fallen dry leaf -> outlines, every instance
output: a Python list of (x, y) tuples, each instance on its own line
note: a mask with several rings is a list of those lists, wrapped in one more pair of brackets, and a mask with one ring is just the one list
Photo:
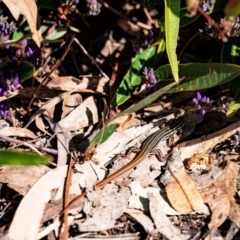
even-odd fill
[(37, 181), (41, 176), (47, 173), (47, 172), (51, 169), (46, 166), (31, 166), (27, 167), (15, 166), (16, 167), (10, 166), (1, 166), (0, 171), (0, 182), (8, 184), (9, 187), (13, 189), (20, 194), (24, 196), (29, 190)]
[(149, 202), (151, 216), (153, 219), (157, 230), (169, 239), (174, 240), (184, 240), (189, 239), (189, 236), (183, 235), (181, 235), (181, 233), (179, 229), (173, 226), (173, 225), (163, 211), (161, 205), (160, 205), (154, 195), (148, 194), (148, 196), (150, 203)]
[(210, 230), (210, 237), (213, 236), (213, 235), (216, 230), (227, 218), (229, 214), (230, 208), (230, 202), (228, 198), (228, 197), (224, 191), (214, 185), (212, 185), (208, 187), (199, 191), (202, 197), (204, 202), (207, 203), (211, 211), (211, 220), (208, 226)]
[(67, 165), (56, 168), (50, 171), (40, 178), (28, 192), (22, 200), (19, 205), (17, 209), (12, 222), (9, 229), (9, 235), (10, 239), (15, 240), (21, 240), (19, 239), (30, 240), (37, 239), (37, 237), (42, 217), (45, 206), (51, 198), (51, 190), (58, 188), (63, 181), (66, 176), (67, 172)]
[[(41, 222), (41, 224), (47, 221), (49, 221), (58, 216), (62, 210), (63, 208), (63, 198), (62, 198), (55, 201), (50, 201), (52, 202), (48, 203), (45, 209)], [(76, 214), (83, 208), (84, 202), (84, 198), (81, 199), (71, 206), (68, 212), (71, 214)], [(79, 195), (74, 194), (72, 195), (70, 195), (70, 201), (71, 201), (77, 197)]]
[[(97, 195), (93, 192), (93, 199), (95, 207), (91, 208), (88, 206), (85, 207), (84, 210), (88, 217), (85, 222), (77, 221), (79, 231), (99, 231), (108, 229), (113, 227), (116, 221), (123, 213), (123, 212), (127, 206), (128, 199), (130, 195), (129, 188), (125, 187), (120, 190), (119, 191), (117, 186), (113, 184), (107, 184), (103, 190), (99, 191)], [(91, 195), (89, 192), (88, 197), (91, 201)]]
[(87, 126), (92, 125), (98, 122), (99, 118), (98, 117), (98, 110), (95, 102), (93, 97), (91, 96), (84, 100), (82, 104), (81, 104), (67, 115), (66, 117), (58, 122), (59, 125), (71, 131), (76, 131), (81, 129)]
[[(166, 189), (167, 193), (169, 199), (171, 203), (172, 204), (176, 203), (176, 198), (177, 200), (182, 202), (187, 200), (191, 207), (193, 211), (204, 213), (208, 214), (209, 212), (207, 207), (204, 203), (202, 198), (199, 192), (196, 188), (194, 183), (190, 176), (186, 173), (183, 163), (179, 154), (179, 152), (176, 147), (172, 153), (172, 155), (168, 163), (168, 167), (170, 172), (172, 175), (176, 180), (170, 180), (170, 185), (167, 185)], [(178, 190), (178, 194), (182, 189), (183, 193), (182, 195), (181, 193), (181, 199), (176, 195), (177, 191), (175, 190)], [(176, 187), (178, 183), (180, 187)], [(186, 197), (185, 199), (183, 196), (184, 194)], [(176, 209), (174, 205), (172, 205), (175, 209)], [(172, 199), (173, 201), (172, 203), (171, 201)], [(181, 212), (181, 209), (177, 209), (180, 210)]]
[(211, 166), (208, 172), (205, 172), (203, 175), (202, 172), (190, 172), (189, 175), (193, 180), (195, 184), (195, 186), (199, 189), (205, 188), (212, 184), (215, 180), (217, 178), (222, 174), (227, 164), (227, 161), (222, 161), (224, 162), (218, 162)]
[[(74, 89), (87, 89), (89, 81), (89, 79), (87, 78), (83, 78), (83, 80), (78, 79), (72, 76), (64, 76), (62, 77), (55, 77), (50, 79), (45, 86), (49, 87), (56, 88), (67, 91), (70, 91)], [(36, 78), (36, 79), (40, 84), (45, 79), (43, 78)]]
[(167, 195), (167, 197), (172, 206), (178, 213), (183, 214), (188, 214), (192, 212), (193, 212), (192, 206), (190, 204), (188, 200), (181, 187), (175, 178), (172, 177), (170, 181), (165, 188)]
[(28, 138), (34, 139), (38, 137), (31, 131), (25, 128), (15, 127), (6, 127), (0, 130), (0, 134), (4, 135), (5, 136), (12, 136)]
[(61, 119), (65, 118), (69, 113), (82, 103), (83, 99), (82, 101), (82, 96), (78, 93), (74, 93), (72, 94), (67, 96), (63, 101), (62, 112), (63, 112), (61, 116)]
[(153, 221), (152, 221), (150, 217), (149, 217), (142, 211), (134, 209), (125, 209), (124, 212), (131, 216), (133, 218), (142, 225), (147, 233), (152, 235), (153, 234), (156, 232)]
[(240, 167), (238, 163), (237, 162), (229, 161), (228, 166), (225, 168), (224, 173), (213, 182), (214, 185), (222, 189), (227, 195), (230, 202), (230, 211), (229, 216), (230, 220), (234, 222), (239, 228), (240, 226), (240, 211), (239, 202), (240, 198), (237, 193), (237, 184), (239, 171)]
[(33, 0), (3, 0), (3, 1), (9, 9), (15, 19), (18, 20), (19, 15), (21, 14), (25, 16), (27, 20), (32, 33), (32, 39), (34, 40), (38, 47), (40, 47), (41, 43), (41, 33), (40, 24), (37, 6), (35, 1)]
[(35, 121), (35, 123), (38, 129), (47, 135), (51, 137), (53, 135), (51, 134), (50, 133), (46, 131), (46, 126), (44, 122), (43, 121), (42, 117), (40, 116), (36, 116)]
[(39, 116), (45, 112), (45, 111), (54, 106), (58, 103), (66, 98), (71, 92), (65, 92), (60, 95), (51, 99), (44, 104), (43, 105), (43, 106), (38, 109), (31, 117), (25, 127), (27, 127), (34, 121), (37, 116)]
[(132, 194), (129, 199), (128, 202), (128, 208), (140, 209), (141, 210), (145, 211), (149, 211), (149, 206), (148, 193), (153, 194), (158, 201), (162, 208), (165, 214), (170, 215), (178, 215), (180, 214), (173, 209), (162, 195), (162, 192), (160, 195), (160, 189), (158, 188), (149, 187), (143, 188), (139, 182), (137, 181), (133, 181), (127, 186), (129, 186)]

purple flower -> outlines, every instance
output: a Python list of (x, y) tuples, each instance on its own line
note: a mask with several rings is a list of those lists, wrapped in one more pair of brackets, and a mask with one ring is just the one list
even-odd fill
[(89, 15), (91, 15), (95, 16), (99, 14), (101, 10), (101, 4), (96, 1), (98, 0), (89, 0), (89, 5), (88, 3), (89, 7)]
[(206, 102), (207, 99), (205, 95), (204, 98), (203, 96), (201, 100), (203, 103), (207, 103)]
[(18, 49), (15, 54), (18, 58), (21, 54), (21, 51), (22, 50)]
[(9, 108), (10, 104), (10, 102), (8, 101), (2, 101), (4, 102), (0, 102), (0, 116), (3, 120), (4, 119), (10, 116)]
[(27, 39), (23, 39), (21, 42), (23, 48), (25, 48), (26, 47), (28, 43)]
[(11, 69), (1, 69), (0, 72), (0, 96), (8, 96), (10, 92), (13, 92), (17, 90), (20, 86), (19, 78), (18, 74)]
[(29, 47), (27, 47), (27, 51), (25, 52), (26, 60), (30, 62), (34, 65), (36, 66), (38, 64), (39, 58), (39, 52), (38, 48), (37, 48), (33, 50)]
[(201, 109), (200, 113), (203, 117), (206, 112), (204, 109), (203, 109)]
[(202, 98), (201, 94), (199, 93), (201, 92), (197, 92), (196, 96), (197, 100), (201, 100)]
[(198, 100), (195, 98), (193, 98), (191, 102), (193, 106), (197, 104), (198, 104)]
[(8, 23), (7, 20), (8, 17), (3, 17), (3, 15), (1, 15), (0, 18), (0, 43), (3, 42), (4, 42), (9, 39), (10, 35), (15, 31), (17, 30), (17, 29), (14, 22)]
[(195, 97), (193, 98), (189, 104), (192, 108), (193, 106), (193, 110), (197, 115), (202, 116), (204, 116), (205, 112), (210, 110), (214, 110), (214, 107), (212, 106), (213, 102), (214, 101), (209, 99), (211, 98), (204, 96), (202, 96), (200, 92), (197, 92)]
[(12, 61), (21, 61), (25, 60), (32, 63), (32, 64), (36, 66), (38, 64), (39, 58), (39, 52), (38, 48), (33, 49), (28, 46), (27, 47), (28, 42), (27, 39), (23, 39), (20, 43), (14, 46), (8, 46), (8, 48), (5, 47), (3, 50), (5, 50), (4, 54), (9, 57), (7, 58)]
[(150, 90), (150, 88), (155, 87), (156, 83), (157, 83), (157, 79), (152, 68), (149, 68), (149, 69), (145, 66), (143, 71), (144, 77), (144, 78), (142, 82), (142, 83), (146, 84), (147, 90)]

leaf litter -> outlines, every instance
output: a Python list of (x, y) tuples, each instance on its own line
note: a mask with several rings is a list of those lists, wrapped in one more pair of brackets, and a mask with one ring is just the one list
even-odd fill
[[(142, 94), (149, 97), (125, 110), (126, 115), (118, 117), (117, 111), (122, 111), (112, 107), (108, 98), (118, 99), (113, 84), (117, 72), (112, 72), (111, 78), (103, 71), (109, 60), (116, 70), (120, 63), (118, 58), (126, 48), (131, 52), (124, 36), (115, 41), (112, 31), (96, 54), (92, 52), (93, 42), (89, 46), (89, 53), (77, 39), (72, 37), (80, 48), (74, 52), (76, 45), (67, 46), (62, 57), (54, 53), (62, 49), (66, 40), (55, 49), (48, 48), (53, 63), (44, 57), (45, 67), (41, 66), (34, 80), (43, 86), (39, 88), (32, 85), (18, 90), (7, 97), (0, 96), (0, 101), (17, 97), (26, 114), (22, 115), (17, 106), (14, 110), (18, 121), (15, 125), (13, 118), (9, 118), (10, 125), (3, 124), (0, 131), (0, 137), (3, 141), (3, 148), (15, 148), (24, 151), (35, 150), (44, 156), (53, 149), (58, 153), (51, 165), (24, 167), (0, 166), (0, 181), (23, 197), (15, 212), (5, 236), (10, 239), (41, 239), (55, 232), (57, 238), (66, 239), (66, 231), (75, 227), (78, 237), (84, 232), (91, 237), (110, 233), (126, 239), (140, 239), (136, 229), (142, 229), (140, 238), (144, 239), (143, 235), (150, 237), (161, 235), (169, 239), (192, 239), (200, 233), (204, 224), (209, 228), (205, 232), (205, 239), (216, 239), (218, 230), (228, 218), (240, 228), (239, 190), (238, 186), (239, 165), (233, 156), (235, 151), (222, 154), (214, 152), (214, 148), (220, 148), (238, 141), (232, 138), (240, 126), (239, 118), (230, 125), (223, 122), (225, 127), (206, 136), (196, 137), (195, 126), (203, 121), (190, 112), (185, 113), (186, 124), (183, 128), (180, 139), (171, 144), (163, 142), (158, 145), (163, 156), (168, 156), (160, 163), (155, 156), (150, 155), (136, 167), (100, 189), (95, 184), (124, 166), (136, 155), (132, 154), (126, 158), (118, 156), (119, 153), (126, 153), (130, 147), (141, 147), (142, 142), (153, 132), (157, 130), (163, 118), (169, 119), (173, 112), (171, 99), (166, 103), (159, 101), (160, 113), (150, 106), (152, 112), (132, 113), (150, 104), (151, 100), (159, 97), (163, 90), (151, 95), (145, 87), (133, 94), (140, 98)], [(42, 38), (38, 24), (37, 6), (34, 1), (4, 1), (15, 18), (18, 18), (20, 13), (25, 16), (31, 30), (32, 38), (39, 47)], [(97, 131), (112, 123), (118, 130), (110, 134), (105, 142), (94, 146), (91, 159), (83, 163), (81, 161), (89, 143)], [(135, 36), (139, 29), (139, 23), (120, 18), (117, 23), (126, 33), (131, 25), (131, 35)], [(46, 143), (36, 149), (34, 142), (40, 138), (46, 139)], [(148, 123), (148, 116), (160, 117), (160, 122)], [(62, 61), (69, 51), (72, 55), (72, 60)], [(76, 64), (77, 54), (81, 55), (81, 63)], [(70, 203), (68, 210), (62, 219), (63, 210)], [(122, 63), (128, 65), (132, 58), (129, 57)], [(119, 88), (120, 102), (125, 100), (121, 98), (123, 89)], [(86, 197), (75, 200), (86, 191)], [(111, 110), (114, 114), (114, 121), (109, 117)], [(80, 76), (73, 76), (73, 67)], [(62, 63), (61, 67), (54, 69), (58, 62)], [(209, 127), (203, 127), (199, 130), (209, 130)], [(196, 228), (196, 233), (192, 234), (190, 230)], [(69, 159), (74, 162), (73, 166), (69, 165)], [(47, 78), (46, 70), (51, 70)], [(30, 107), (24, 104), (31, 102)], [(185, 216), (188, 221), (182, 221)], [(70, 239), (74, 239), (73, 234)]]

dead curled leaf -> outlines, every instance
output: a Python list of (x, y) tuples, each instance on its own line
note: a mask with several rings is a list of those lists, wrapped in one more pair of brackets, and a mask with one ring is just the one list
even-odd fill
[(210, 230), (210, 235), (214, 235), (213, 234), (218, 227), (226, 220), (229, 214), (230, 208), (230, 202), (226, 193), (218, 187), (214, 186), (216, 185), (212, 185), (208, 187), (199, 191), (202, 197), (204, 202), (207, 203), (211, 211), (211, 220), (208, 226)]
[(81, 129), (84, 127), (94, 124), (98, 121), (98, 112), (96, 104), (93, 97), (91, 96), (84, 100), (82, 104), (81, 104), (73, 110), (63, 119), (58, 122), (60, 126), (65, 128), (71, 131), (76, 131)]
[(41, 177), (28, 192), (22, 200), (17, 209), (10, 227), (9, 230), (9, 235), (10, 239), (15, 240), (23, 239), (28, 240), (38, 239), (38, 233), (43, 212), (46, 204), (51, 198), (51, 191), (54, 189), (59, 188), (63, 181), (66, 176), (67, 170), (67, 165), (58, 167), (50, 171)]
[(25, 16), (27, 20), (32, 33), (32, 37), (39, 48), (41, 44), (41, 33), (39, 17), (36, 2), (33, 0), (3, 0), (3, 1), (9, 9), (15, 19), (18, 20), (19, 15), (21, 14)]
[(172, 206), (175, 210), (181, 214), (188, 214), (192, 212), (192, 208), (186, 196), (175, 178), (172, 177), (170, 182), (168, 184), (165, 189), (167, 194), (167, 197)]
[(61, 119), (65, 118), (69, 113), (82, 103), (83, 99), (82, 101), (82, 96), (78, 93), (74, 93), (72, 94), (67, 96), (63, 101), (62, 112)]
[[(51, 79), (46, 85), (48, 87), (56, 88), (67, 91), (70, 91), (74, 89), (88, 89), (89, 79), (85, 78), (83, 78), (83, 80), (78, 79), (72, 76), (67, 76), (59, 77), (60, 76), (52, 78)], [(36, 78), (36, 79), (40, 84), (45, 79), (43, 78)]]
[(163, 211), (161, 205), (160, 206), (154, 195), (148, 194), (148, 197), (150, 202), (149, 204), (150, 208), (150, 212), (156, 226), (157, 230), (169, 239), (180, 240), (189, 239), (189, 236), (185, 236), (181, 234), (180, 230), (174, 226), (173, 225)]
[(124, 213), (126, 213), (136, 220), (139, 223), (143, 226), (146, 232), (150, 234), (154, 234), (156, 231), (154, 227), (154, 222), (153, 224), (152, 219), (145, 214), (144, 213), (144, 212), (139, 210), (126, 208), (124, 211)]
[(47, 173), (47, 172), (51, 169), (46, 166), (33, 166), (25, 167), (15, 166), (15, 167), (5, 165), (7, 166), (1, 166), (0, 171), (0, 182), (6, 184), (20, 194), (24, 196), (29, 190), (37, 181), (41, 176)]
[(36, 117), (41, 115), (42, 114), (47, 110), (54, 106), (61, 101), (67, 97), (71, 92), (65, 92), (60, 95), (51, 99), (41, 106), (31, 117), (25, 127), (25, 128), (31, 124), (29, 123), (32, 123), (35, 119)]
[[(193, 211), (209, 214), (208, 208), (204, 203), (202, 198), (199, 192), (196, 188), (194, 183), (190, 176), (186, 172), (178, 150), (176, 147), (173, 151), (171, 158), (168, 164), (169, 170), (172, 176), (169, 181), (166, 187), (167, 196), (170, 202), (175, 209), (181, 213), (189, 211), (189, 213)], [(184, 206), (186, 208), (181, 208)], [(190, 207), (192, 209), (190, 212)], [(181, 200), (180, 198), (181, 195)]]
[(108, 229), (113, 227), (116, 221), (123, 213), (123, 212), (127, 206), (128, 201), (130, 194), (129, 188), (125, 187), (119, 190), (117, 186), (113, 184), (107, 184), (97, 195), (96, 192), (88, 193), (88, 197), (94, 201), (95, 208), (90, 209), (89, 206), (85, 205), (84, 210), (85, 214), (88, 216), (85, 222), (80, 221), (76, 221), (79, 231), (99, 231)]
[(5, 136), (11, 136), (22, 137), (34, 139), (38, 137), (31, 131), (25, 128), (15, 127), (6, 127), (0, 130), (0, 134), (1, 134)]
[(223, 174), (214, 181), (213, 184), (223, 190), (227, 195), (230, 202), (230, 211), (229, 216), (230, 220), (234, 222), (239, 228), (240, 226), (240, 212), (239, 201), (240, 199), (237, 193), (237, 186), (238, 176), (240, 168), (239, 164), (237, 162), (229, 161), (228, 165), (225, 169)]

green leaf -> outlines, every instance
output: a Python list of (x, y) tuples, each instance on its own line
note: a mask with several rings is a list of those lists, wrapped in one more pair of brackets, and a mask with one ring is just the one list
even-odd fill
[(114, 120), (120, 117), (130, 113), (138, 111), (143, 108), (147, 106), (157, 99), (162, 95), (164, 94), (170, 89), (174, 86), (178, 84), (179, 83), (174, 82), (164, 87), (149, 95), (142, 100), (135, 104), (134, 104), (123, 111), (115, 116), (115, 117), (111, 119), (108, 123), (109, 124)]
[(13, 33), (12, 40), (19, 40), (23, 38), (24, 34), (24, 32), (20, 30), (17, 30)]
[(226, 117), (231, 117), (235, 115), (236, 113), (240, 108), (240, 97), (239, 94), (236, 100), (237, 102), (230, 106), (226, 114), (228, 116)]
[[(185, 27), (190, 24), (196, 21), (201, 15), (202, 14), (197, 13), (195, 16), (191, 17), (188, 16), (188, 12), (186, 6), (185, 8), (181, 8), (180, 11), (179, 15), (180, 17), (180, 21), (179, 28), (181, 28)], [(225, 5), (224, 1), (219, 1), (215, 2), (213, 11), (211, 12), (214, 12), (222, 10)], [(164, 22), (165, 17), (163, 16), (158, 20), (158, 24), (162, 32), (166, 31), (165, 30), (165, 20)]]
[(65, 27), (59, 27), (56, 29), (45, 38), (45, 39), (49, 40), (53, 40), (58, 39), (64, 36), (67, 32), (67, 28)]
[(0, 150), (0, 165), (38, 165), (49, 164), (51, 160), (49, 157), (42, 156), (35, 154), (27, 152), (16, 151)]
[[(201, 16), (198, 12), (196, 16), (192, 17), (188, 17), (187, 14), (187, 8), (181, 8), (180, 11), (179, 15), (180, 17), (180, 21), (179, 28), (182, 28), (192, 23), (198, 19)], [(162, 32), (166, 31), (165, 30), (165, 20), (164, 22), (165, 17), (164, 16), (162, 17), (158, 20), (158, 24)]]
[[(30, 29), (28, 24), (26, 20), (25, 22), (18, 27), (16, 31), (14, 31), (12, 38), (12, 40), (18, 41), (19, 40), (23, 38), (24, 38), (24, 36), (30, 33)], [(23, 21), (23, 19), (20, 19), (20, 21)], [(29, 38), (29, 35), (28, 36)]]
[(92, 152), (96, 147), (98, 145), (105, 142), (115, 131), (116, 130), (116, 126), (110, 125), (111, 126), (106, 126), (99, 131), (95, 136), (90, 143), (88, 147), (89, 151)]
[[(214, 62), (229, 63), (233, 64), (240, 65), (240, 39), (238, 38), (230, 38), (229, 37), (228, 42), (224, 43), (220, 41), (216, 43), (216, 47), (217, 51), (216, 50), (214, 56), (213, 60)], [(222, 85), (221, 87), (225, 90), (230, 92), (232, 96), (237, 94), (238, 91), (240, 86), (240, 77), (237, 77), (231, 81)]]
[[(166, 44), (164, 39), (162, 38), (158, 40), (157, 45), (158, 43), (157, 48), (157, 52), (155, 60), (155, 62), (158, 62), (164, 53), (166, 48)], [(155, 43), (154, 45), (156, 45)]]
[(175, 81), (178, 82), (179, 78), (178, 71), (178, 64), (176, 52), (177, 42), (178, 33), (179, 29), (179, 19), (180, 5), (180, 1), (178, 0), (164, 0), (165, 10), (165, 28), (166, 44), (166, 48), (168, 57), (171, 67)]
[(141, 53), (138, 53), (132, 63), (130, 68), (124, 77), (114, 96), (112, 100), (112, 104), (116, 106), (123, 104), (126, 100), (130, 98), (132, 94), (139, 85), (141, 83), (143, 75), (142, 73), (144, 65), (145, 66), (151, 66), (152, 63), (157, 52), (157, 47), (155, 46), (148, 49), (147, 49)]
[(27, 79), (28, 79), (33, 76), (33, 74), (35, 70), (34, 66), (31, 63), (24, 61), (19, 63), (15, 62), (5, 62), (2, 64), (1, 69), (9, 68), (12, 69), (19, 74), (19, 80), (22, 82)]
[[(240, 75), (240, 66), (232, 64), (210, 63), (192, 63), (188, 64), (179, 64), (179, 73), (181, 78), (184, 80), (176, 86), (171, 88), (166, 92), (171, 93), (185, 91), (191, 91), (205, 89), (219, 85), (227, 82), (232, 80)], [(158, 68), (155, 72), (156, 77), (159, 79), (158, 87), (161, 88), (174, 81), (170, 66), (169, 65), (165, 65)]]

